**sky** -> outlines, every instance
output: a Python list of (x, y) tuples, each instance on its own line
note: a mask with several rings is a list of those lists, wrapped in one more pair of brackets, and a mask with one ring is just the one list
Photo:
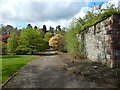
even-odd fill
[(115, 3), (117, 6), (117, 4), (119, 0), (0, 0), (0, 24), (7, 25), (11, 25), (18, 28), (22, 28), (26, 27), (29, 23), (33, 26), (43, 27), (41, 26), (46, 25), (48, 29), (51, 26), (55, 27), (54, 28), (58, 25), (61, 25), (63, 27), (68, 27), (70, 22), (73, 18), (79, 18), (79, 17), (83, 18), (89, 9), (90, 10), (93, 6), (101, 4), (103, 1), (103, 6), (101, 7), (105, 8), (109, 1), (110, 2)]

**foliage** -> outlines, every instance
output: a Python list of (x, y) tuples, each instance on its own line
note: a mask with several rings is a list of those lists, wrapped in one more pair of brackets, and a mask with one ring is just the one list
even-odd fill
[(0, 37), (1, 39), (2, 38), (2, 42), (8, 43), (7, 42), (7, 40), (10, 36), (10, 34), (7, 34), (3, 35), (1, 36), (3, 37)]
[(37, 29), (39, 27), (35, 26), (34, 25), (34, 29)]
[(1, 42), (0, 40), (0, 55), (3, 55), (7, 54), (7, 44), (5, 42)]
[(8, 40), (7, 47), (7, 51), (10, 53), (15, 53), (16, 51), (16, 49), (18, 45), (18, 34), (17, 36), (16, 32), (12, 32), (10, 38)]
[(77, 36), (79, 28), (79, 26), (76, 22), (76, 20), (74, 20), (73, 22), (72, 20), (71, 26), (70, 24), (69, 30), (66, 34), (67, 47), (68, 53), (69, 53), (75, 57), (75, 58), (82, 57), (83, 59), (84, 55), (84, 54), (82, 50), (81, 49), (83, 48), (81, 43), (77, 40)]
[(2, 35), (9, 34), (13, 31), (16, 29), (14, 27), (10, 25), (5, 25), (7, 26), (2, 25), (0, 29)]
[(63, 52), (67, 52), (66, 44), (66, 40), (65, 35), (66, 37), (66, 32), (63, 30), (59, 31), (57, 31), (56, 34), (60, 34), (61, 36), (61, 37), (58, 41), (58, 45), (59, 51)]
[(48, 42), (51, 37), (52, 37), (52, 33), (51, 32), (47, 32), (46, 34), (45, 32), (44, 40)]
[(56, 31), (61, 31), (61, 26), (59, 25), (57, 26), (56, 27)]
[(35, 29), (39, 31), (41, 36), (40, 37), (44, 38), (45, 34), (42, 29)]
[(46, 49), (47, 43), (44, 39), (43, 41), (42, 34), (40, 31), (41, 30), (31, 28), (27, 28), (25, 29), (21, 32), (19, 44), (19, 47), (17, 49), (17, 53), (20, 54), (33, 54), (37, 53)]
[(67, 52), (66, 43), (67, 45), (65, 36), (66, 35), (62, 36), (58, 42), (58, 45), (59, 51), (63, 52)]
[(26, 55), (28, 56), (24, 55), (17, 55), (11, 56), (13, 55), (7, 56), (9, 55), (4, 55), (0, 58), (2, 58), (2, 83), (6, 82), (4, 81), (6, 80), (11, 76), (22, 67), (32, 60), (36, 58), (38, 58), (38, 56), (34, 56), (28, 55), (30, 56)]
[(43, 32), (46, 33), (47, 31), (46, 25), (43, 25)]
[(56, 35), (52, 37), (49, 41), (49, 46), (51, 46), (54, 50), (58, 50), (59, 49), (58, 45), (58, 41), (61, 39), (61, 35), (60, 34), (56, 34)]
[(28, 23), (27, 28), (33, 28), (31, 24), (29, 24)]
[[(63, 35), (59, 34), (57, 34), (54, 36), (49, 40), (49, 44), (54, 50), (58, 50), (62, 52), (67, 52), (66, 48), (66, 44), (65, 33)], [(62, 33), (64, 32), (60, 31), (58, 32), (62, 32)]]
[(61, 34), (63, 37), (66, 33), (66, 32), (62, 30), (60, 31), (56, 31), (56, 34)]
[(19, 35), (20, 31), (21, 30), (17, 30), (19, 29), (12, 27), (14, 26), (8, 25), (3, 25), (3, 23), (0, 27), (0, 34), (3, 35), (8, 35), (12, 33), (14, 31), (16, 31)]
[(94, 13), (92, 10), (92, 12), (90, 11), (89, 10), (85, 18), (81, 19), (83, 18), (80, 18), (77, 20), (72, 21), (71, 26), (70, 24), (69, 30), (66, 34), (67, 47), (68, 53), (72, 54), (74, 57), (86, 57), (84, 44), (83, 40), (76, 40), (78, 39), (77, 37), (79, 34), (82, 35), (82, 32), (80, 31), (85, 30), (91, 26), (106, 18), (114, 14), (120, 14), (120, 10), (119, 10), (112, 5), (110, 7), (106, 7), (108, 8), (104, 10), (101, 9), (101, 4), (99, 8), (101, 10), (98, 10), (103, 12)]
[(49, 28), (49, 32), (53, 33), (51, 34), (54, 35), (54, 29), (51, 25)]
[(82, 18), (78, 19), (78, 21), (81, 25), (80, 30), (79, 28), (79, 32), (82, 30), (84, 30), (95, 24), (100, 21), (114, 14), (120, 14), (120, 10), (114, 7), (114, 5), (112, 5), (106, 9), (101, 13), (99, 13), (96, 15), (97, 14), (89, 11), (84, 19), (80, 19)]

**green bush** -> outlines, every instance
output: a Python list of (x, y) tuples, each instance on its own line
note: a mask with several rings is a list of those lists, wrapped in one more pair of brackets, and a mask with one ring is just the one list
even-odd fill
[(52, 37), (52, 33), (51, 32), (47, 32), (46, 34), (45, 32), (44, 40), (48, 42), (51, 37)]
[(66, 44), (67, 44), (65, 36), (62, 36), (60, 40), (58, 40), (58, 45), (59, 51), (64, 52), (65, 52), (66, 54), (67, 50)]
[(4, 42), (0, 42), (0, 55), (4, 55), (7, 54), (7, 44)]
[(63, 30), (59, 31), (57, 31), (56, 34), (60, 34), (61, 36), (61, 37), (58, 41), (58, 45), (59, 51), (64, 52), (66, 53), (67, 51), (66, 43), (67, 45), (66, 38), (66, 32)]
[(16, 32), (12, 32), (9, 39), (7, 41), (7, 49), (8, 53), (15, 54), (16, 53), (16, 49), (18, 46), (18, 34), (17, 36)]
[(41, 34), (40, 30), (35, 29), (31, 28), (28, 28), (24, 29), (21, 33), (19, 43), (19, 45), (16, 52), (18, 53), (16, 54), (35, 54), (39, 52), (44, 51), (48, 46), (47, 42), (44, 40), (43, 41), (42, 32)]
[(68, 53), (69, 53), (75, 57), (76, 58), (85, 58), (85, 56), (86, 56), (84, 51), (82, 50), (84, 50), (84, 46), (83, 46), (82, 42), (81, 42), (78, 40), (77, 35), (79, 32), (78, 32), (80, 27), (79, 26), (76, 22), (77, 21), (73, 21), (70, 26), (69, 29), (69, 30), (66, 34), (67, 48)]
[(102, 20), (114, 14), (120, 14), (120, 10), (117, 9), (112, 6), (110, 7), (108, 7), (104, 12), (96, 14), (92, 12), (88, 12), (85, 18), (82, 19), (80, 18), (77, 20), (72, 21), (70, 27), (69, 26), (69, 30), (66, 34), (67, 48), (68, 53), (69, 53), (75, 57), (77, 58), (78, 57), (86, 58), (86, 53), (84, 45), (84, 40), (82, 39), (83, 40), (78, 40), (77, 34), (78, 35), (80, 35), (78, 34), (83, 35), (79, 33), (83, 33), (80, 31), (84, 30), (88, 30), (86, 29), (88, 28)]

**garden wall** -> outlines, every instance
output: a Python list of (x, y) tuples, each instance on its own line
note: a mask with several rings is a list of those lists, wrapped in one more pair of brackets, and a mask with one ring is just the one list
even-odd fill
[(82, 31), (79, 36), (79, 39), (83, 41), (86, 53), (86, 54), (88, 58), (89, 59), (93, 61), (102, 62), (102, 63), (107, 65), (111, 67), (111, 68), (116, 67), (118, 67), (120, 64), (120, 15), (113, 15), (101, 21), (87, 29)]

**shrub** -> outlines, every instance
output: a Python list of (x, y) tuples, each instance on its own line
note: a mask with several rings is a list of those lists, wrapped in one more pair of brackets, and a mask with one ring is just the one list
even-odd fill
[(59, 50), (58, 43), (58, 42), (61, 38), (61, 35), (60, 34), (56, 34), (56, 35), (52, 37), (49, 41), (49, 46), (50, 46), (55, 50)]
[(2, 35), (2, 42), (8, 43), (7, 42), (7, 40), (10, 36), (10, 34), (4, 34), (6, 35)]
[(67, 48), (68, 53), (69, 53), (76, 58), (85, 58), (86, 56), (84, 51), (84, 47), (82, 41), (79, 41), (77, 35), (78, 34), (80, 33), (78, 32), (80, 28), (79, 24), (75, 22), (77, 21), (75, 19), (71, 24), (69, 28), (69, 30), (66, 34)]
[(7, 44), (4, 42), (0, 42), (0, 55), (4, 55), (7, 54)]
[(46, 41), (44, 39), (43, 41), (42, 32), (41, 34), (40, 30), (31, 28), (28, 28), (24, 29), (21, 33), (19, 43), (19, 47), (17, 49), (17, 53), (20, 54), (35, 54), (41, 51), (44, 51), (48, 46)]
[(17, 36), (16, 32), (12, 32), (10, 38), (6, 41), (8, 42), (7, 45), (7, 51), (12, 54), (15, 54), (16, 53), (16, 49), (18, 45), (18, 34)]
[(66, 41), (65, 36), (62, 36), (58, 42), (58, 45), (59, 51), (63, 52), (67, 52), (66, 43), (67, 45)]
[(47, 32), (46, 34), (45, 32), (44, 40), (48, 42), (51, 37), (52, 37), (52, 33), (51, 32)]

